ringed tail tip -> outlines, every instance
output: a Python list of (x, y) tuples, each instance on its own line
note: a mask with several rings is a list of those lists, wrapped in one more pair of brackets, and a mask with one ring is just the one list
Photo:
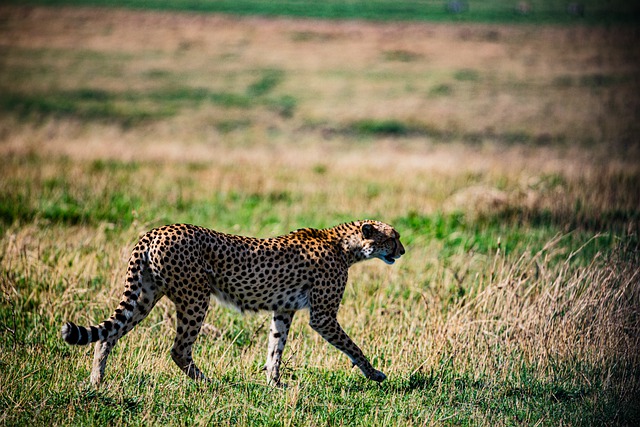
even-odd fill
[(71, 322), (67, 322), (62, 326), (61, 333), (63, 339), (66, 342), (73, 345), (78, 343), (79, 337), (79, 332), (78, 328), (75, 324)]
[(88, 328), (82, 326), (78, 326), (71, 322), (67, 322), (62, 326), (61, 333), (62, 337), (68, 344), (75, 345), (85, 345), (100, 340), (101, 336), (99, 327), (95, 326), (91, 326)]

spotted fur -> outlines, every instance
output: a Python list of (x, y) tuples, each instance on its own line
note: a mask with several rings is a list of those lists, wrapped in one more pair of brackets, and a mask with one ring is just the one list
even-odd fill
[(264, 310), (273, 311), (269, 335), (267, 359), (265, 367), (268, 383), (279, 384), (281, 358), (294, 313), (301, 309), (309, 309), (311, 327), (327, 341), (346, 354), (368, 379), (381, 382), (387, 377), (372, 366), (359, 348), (342, 329), (336, 318), (347, 280), (349, 267), (359, 261), (376, 257), (391, 265), (405, 252), (397, 231), (383, 222), (364, 220), (344, 224), (328, 229), (302, 229), (277, 238), (261, 239), (225, 234), (193, 225), (179, 224), (156, 228), (145, 234), (134, 248), (129, 261), (122, 300), (110, 318), (95, 326), (85, 327), (69, 322), (62, 327), (62, 337), (68, 344), (83, 345), (96, 342), (91, 381), (95, 386), (101, 382), (109, 354), (117, 340), (145, 318), (159, 299), (166, 295), (175, 305), (177, 313), (176, 336), (171, 352), (172, 359), (193, 380), (207, 379), (192, 360), (192, 348), (207, 312), (211, 295), (224, 304), (235, 307), (243, 312)]

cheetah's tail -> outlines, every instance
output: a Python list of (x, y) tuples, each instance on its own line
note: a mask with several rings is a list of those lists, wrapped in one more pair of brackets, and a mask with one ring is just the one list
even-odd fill
[(142, 271), (148, 264), (148, 260), (146, 257), (146, 252), (143, 244), (139, 243), (142, 255), (142, 259), (137, 260), (140, 268), (134, 269), (130, 269), (126, 280), (127, 284), (120, 303), (118, 307), (110, 318), (97, 325), (86, 327), (77, 325), (72, 322), (68, 322), (63, 325), (61, 331), (62, 338), (69, 344), (74, 345), (86, 345), (98, 341), (104, 341), (118, 333), (123, 334), (131, 328), (126, 326), (128, 326), (138, 302), (142, 287)]
[(104, 341), (110, 337), (119, 333), (125, 334), (128, 330), (127, 326), (131, 319), (133, 311), (138, 301), (128, 299), (135, 294), (131, 292), (128, 296), (124, 296), (114, 314), (108, 319), (95, 326), (86, 327), (77, 325), (72, 322), (68, 322), (63, 325), (61, 331), (62, 338), (69, 344), (74, 345), (86, 345), (98, 341)]
[(88, 328), (81, 326), (79, 326), (71, 322), (68, 322), (62, 326), (62, 337), (68, 344), (77, 345), (86, 345), (90, 343), (95, 342), (103, 338), (99, 327), (91, 326)]

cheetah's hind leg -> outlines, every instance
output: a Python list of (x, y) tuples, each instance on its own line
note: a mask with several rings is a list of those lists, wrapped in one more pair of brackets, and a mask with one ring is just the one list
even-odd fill
[[(146, 317), (157, 302), (164, 295), (156, 287), (150, 274), (145, 271), (140, 275), (141, 279), (139, 292), (131, 292), (126, 289), (119, 307), (109, 320), (114, 324), (119, 324), (118, 330), (95, 343), (94, 357), (90, 379), (92, 385), (98, 386), (103, 379), (108, 356), (118, 340), (124, 335), (132, 329)], [(123, 309), (130, 309), (130, 315), (125, 315)]]
[(201, 305), (192, 305), (186, 308), (185, 304), (176, 304), (176, 335), (174, 344), (171, 350), (171, 357), (178, 367), (188, 376), (193, 380), (210, 381), (197, 366), (193, 360), (192, 355), (193, 345), (197, 338), (206, 314), (208, 307), (208, 300), (204, 300), (207, 301)]

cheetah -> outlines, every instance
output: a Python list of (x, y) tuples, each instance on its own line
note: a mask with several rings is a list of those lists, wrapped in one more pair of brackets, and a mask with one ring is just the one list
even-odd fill
[(235, 308), (242, 312), (272, 311), (268, 343), (267, 361), (264, 367), (269, 385), (280, 386), (280, 364), (288, 333), (295, 311), (309, 309), (309, 325), (327, 341), (349, 357), (368, 379), (378, 382), (385, 380), (386, 375), (373, 367), (361, 350), (343, 330), (336, 318), (348, 278), (348, 269), (353, 263), (372, 258), (378, 258), (391, 265), (405, 253), (399, 233), (388, 224), (371, 220), (360, 220), (325, 229), (304, 228), (276, 238), (262, 239), (226, 234), (190, 224), (174, 224), (153, 229), (141, 237), (131, 254), (121, 301), (111, 317), (95, 326), (85, 327), (69, 322), (62, 326), (62, 338), (71, 345), (85, 345), (96, 342), (90, 382), (97, 387), (103, 379), (108, 356), (118, 340), (145, 318), (161, 297), (167, 296), (176, 306), (176, 334), (171, 353), (172, 359), (185, 374), (195, 380), (208, 380), (192, 359), (192, 347), (202, 326), (212, 295), (221, 303)]

